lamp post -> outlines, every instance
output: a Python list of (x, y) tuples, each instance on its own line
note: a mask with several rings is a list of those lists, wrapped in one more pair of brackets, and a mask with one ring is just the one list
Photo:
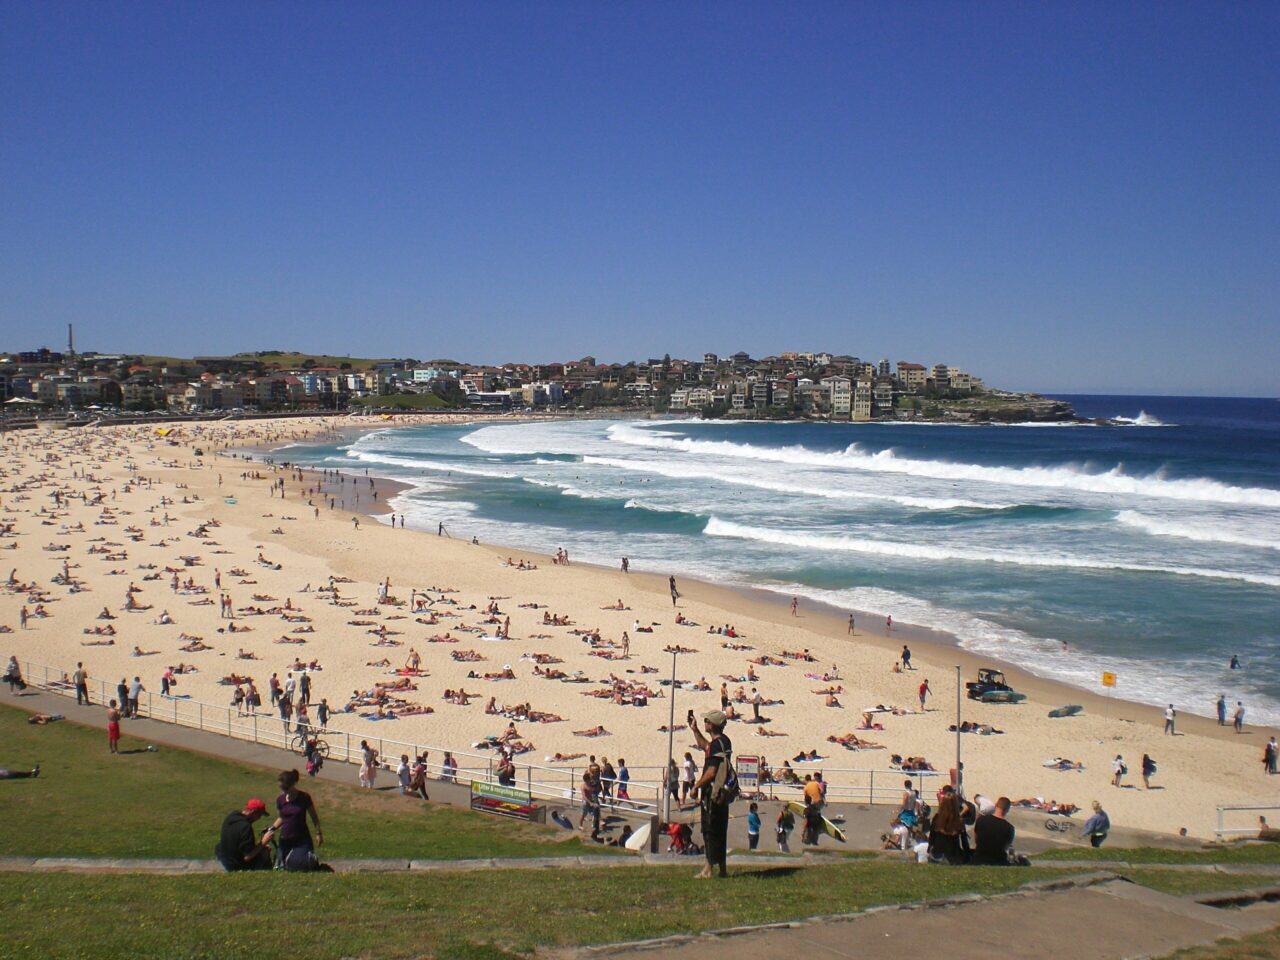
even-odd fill
[(956, 665), (956, 715), (955, 719), (956, 741), (956, 790), (958, 795), (963, 795), (963, 775), (961, 763), (961, 709), (962, 701), (961, 697), (962, 683), (961, 665)]
[(664, 793), (663, 816), (664, 822), (670, 822), (671, 792), (669, 788), (669, 776), (670, 762), (673, 757), (673, 747), (676, 687), (676, 667), (678, 652), (672, 649), (672, 666), (670, 704), (670, 714), (668, 728), (668, 764), (662, 765), (660, 777), (660, 789)]

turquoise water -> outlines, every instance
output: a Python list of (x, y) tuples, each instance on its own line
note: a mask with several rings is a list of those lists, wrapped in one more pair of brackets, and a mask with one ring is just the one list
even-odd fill
[[(635, 568), (762, 587), (948, 631), (966, 647), (1093, 690), (1103, 669), (1118, 673), (1123, 696), (1210, 715), (1218, 693), (1244, 701), (1252, 720), (1280, 720), (1280, 403), (1271, 400), (1073, 397), (1082, 415), (1129, 418), (1123, 427), (1089, 427), (602, 421), (395, 429), (370, 433), (347, 445), (288, 449), (290, 460), (407, 480), (414, 486), (393, 504), (416, 527), (432, 530), (442, 521), (453, 535), (550, 553), (563, 546), (577, 559), (614, 566), (625, 553)], [(1234, 653), (1244, 669), (1226, 669)]]

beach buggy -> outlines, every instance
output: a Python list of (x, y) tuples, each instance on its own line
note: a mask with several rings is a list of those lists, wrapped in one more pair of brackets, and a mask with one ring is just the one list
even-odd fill
[(968, 698), (990, 703), (1015, 702), (1025, 699), (1025, 695), (1017, 693), (1008, 685), (1002, 672), (993, 668), (979, 668), (977, 680), (966, 683)]

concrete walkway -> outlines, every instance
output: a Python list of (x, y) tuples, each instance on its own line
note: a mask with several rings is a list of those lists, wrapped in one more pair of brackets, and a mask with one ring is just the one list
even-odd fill
[(986, 960), (1003, 955), (1026, 960), (1104, 960), (1164, 955), (1176, 950), (1259, 932), (1280, 924), (1280, 904), (1266, 903), (1235, 910), (1216, 909), (1195, 901), (1157, 893), (1110, 875), (1094, 875), (985, 898), (975, 895), (897, 907), (874, 909), (859, 914), (633, 943), (542, 952), (546, 960), (583, 960), (660, 955), (665, 960), (793, 960), (796, 956), (856, 960), (912, 960), (941, 953), (951, 960)]

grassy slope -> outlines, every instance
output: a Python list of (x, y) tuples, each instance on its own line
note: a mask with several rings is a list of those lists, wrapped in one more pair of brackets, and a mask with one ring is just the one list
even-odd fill
[(554, 872), (498, 870), (448, 875), (234, 875), (186, 878), (70, 875), (0, 875), (0, 897), (9, 929), (23, 931), (23, 957), (222, 958), (253, 956), (286, 934), (292, 955), (314, 959), (369, 956), (384, 958), (466, 955), (465, 944), (489, 944), (526, 953), (536, 946), (609, 942), (852, 910), (967, 891), (997, 893), (1043, 877), (1038, 870), (920, 868), (911, 864), (862, 862), (849, 865), (743, 871), (729, 881), (709, 883), (692, 879), (693, 869), (579, 869)]
[(383, 407), (401, 409), (410, 409), (414, 410), (444, 408), (450, 406), (444, 399), (437, 395), (430, 393), (423, 394), (396, 394), (354, 398), (350, 399), (350, 405), (379, 408)]
[(1056, 848), (1035, 855), (1035, 860), (1090, 860), (1124, 862), (1133, 864), (1154, 863), (1183, 864), (1280, 864), (1280, 843), (1263, 843), (1190, 850), (1173, 850), (1147, 847), (1133, 848), (1105, 847), (1098, 849), (1076, 846)]
[[(251, 796), (262, 796), (274, 810), (276, 789), (274, 772), (167, 747), (155, 752), (108, 754), (103, 732), (66, 721), (41, 727), (27, 724), (25, 712), (0, 707), (0, 764), (20, 769), (40, 762), (43, 771), (38, 779), (0, 782), (0, 854), (44, 856), (60, 855), (210, 858), (222, 818)], [(325, 832), (325, 856), (337, 858), (391, 857), (452, 859), (491, 856), (511, 857), (577, 855), (587, 852), (576, 838), (565, 840), (542, 828), (478, 816), (462, 810), (412, 801), (392, 791), (361, 791), (350, 785), (310, 780), (303, 785), (315, 798)], [(129, 721), (124, 721), (123, 751), (145, 746), (129, 736)]]

